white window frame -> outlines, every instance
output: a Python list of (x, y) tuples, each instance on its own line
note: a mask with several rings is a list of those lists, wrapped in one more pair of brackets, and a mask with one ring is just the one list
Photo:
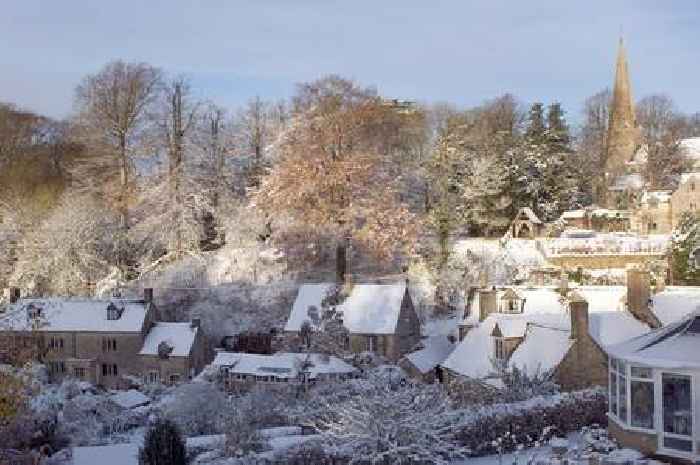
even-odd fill
[[(656, 397), (657, 391), (657, 384), (655, 380), (655, 370), (652, 368), (639, 365), (627, 364), (626, 368), (628, 372), (627, 381), (628, 385), (627, 390), (627, 408), (629, 423), (625, 425), (627, 429), (645, 433), (648, 434), (654, 434), (658, 431), (657, 414), (658, 406)], [(653, 420), (653, 428), (650, 429), (632, 425), (632, 399), (631, 401), (632, 392), (631, 388), (632, 382), (639, 382), (650, 383), (653, 387), (654, 412), (652, 412)], [(647, 369), (651, 370), (651, 377), (645, 378), (636, 377), (632, 376), (632, 367)]]
[[(660, 369), (656, 371), (654, 379), (655, 385), (659, 387), (655, 391), (655, 401), (659, 407), (655, 409), (656, 416), (655, 421), (657, 425), (658, 451), (659, 454), (693, 460), (697, 458), (698, 450), (698, 442), (696, 438), (698, 437), (696, 416), (697, 412), (695, 380), (695, 376), (689, 372)], [(691, 436), (687, 436), (664, 432), (663, 415), (663, 374), (670, 375), (687, 377), (690, 381), (691, 428), (692, 432)], [(664, 447), (664, 438), (666, 437), (691, 441), (691, 452), (687, 452), (679, 450)]]

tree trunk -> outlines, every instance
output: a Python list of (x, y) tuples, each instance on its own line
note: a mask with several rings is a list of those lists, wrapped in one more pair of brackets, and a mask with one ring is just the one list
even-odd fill
[(345, 282), (346, 275), (347, 271), (347, 242), (344, 240), (339, 242), (336, 247), (336, 280), (339, 285)]
[(120, 226), (123, 232), (128, 231), (128, 205), (127, 201), (128, 189), (128, 162), (126, 150), (126, 135), (122, 133), (120, 136), (119, 146), (120, 154), (120, 197), (119, 202)]

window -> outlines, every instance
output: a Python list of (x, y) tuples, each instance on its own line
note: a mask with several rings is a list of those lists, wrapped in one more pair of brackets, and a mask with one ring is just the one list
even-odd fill
[(77, 378), (81, 379), (85, 379), (86, 375), (86, 371), (84, 367), (74, 367), (74, 376)]
[(151, 371), (148, 373), (148, 377), (147, 382), (150, 383), (158, 383), (160, 379), (158, 371)]
[(52, 336), (49, 340), (48, 345), (49, 349), (58, 350), (63, 350), (64, 346), (64, 343), (63, 338)]
[(367, 351), (372, 352), (376, 351), (378, 347), (377, 338), (377, 336), (367, 336)]
[(662, 386), (663, 428), (664, 436), (663, 443), (665, 448), (673, 449), (692, 453), (692, 403), (691, 380), (689, 376), (663, 373), (662, 378)]
[(110, 338), (103, 338), (102, 343), (102, 348), (103, 352), (116, 351), (117, 349), (117, 343), (116, 339)]
[(609, 413), (615, 416), (621, 423), (629, 424), (628, 413), (628, 406), (627, 402), (628, 396), (627, 369), (627, 365), (621, 360), (611, 358), (609, 364), (610, 368), (609, 393)]
[(171, 374), (170, 377), (170, 382), (171, 384), (175, 384), (179, 383), (181, 378), (179, 374)]

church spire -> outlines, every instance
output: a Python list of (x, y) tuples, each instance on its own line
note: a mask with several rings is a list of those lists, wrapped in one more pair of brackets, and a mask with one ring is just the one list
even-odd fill
[(631, 160), (638, 146), (639, 136), (636, 121), (626, 53), (623, 38), (621, 37), (619, 43), (613, 92), (610, 110), (606, 155), (606, 169), (607, 185), (610, 186), (614, 182), (614, 178), (626, 172), (626, 162)]

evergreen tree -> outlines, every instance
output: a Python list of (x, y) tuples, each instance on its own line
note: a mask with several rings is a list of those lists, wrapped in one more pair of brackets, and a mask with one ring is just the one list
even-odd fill
[(187, 465), (185, 444), (177, 427), (171, 421), (159, 419), (146, 433), (144, 441), (144, 445), (139, 454), (140, 465)]
[(696, 214), (685, 213), (681, 219), (676, 233), (673, 238), (672, 253), (672, 266), (673, 284), (688, 285), (700, 285), (700, 268), (696, 264), (694, 253), (700, 246), (700, 215)]

